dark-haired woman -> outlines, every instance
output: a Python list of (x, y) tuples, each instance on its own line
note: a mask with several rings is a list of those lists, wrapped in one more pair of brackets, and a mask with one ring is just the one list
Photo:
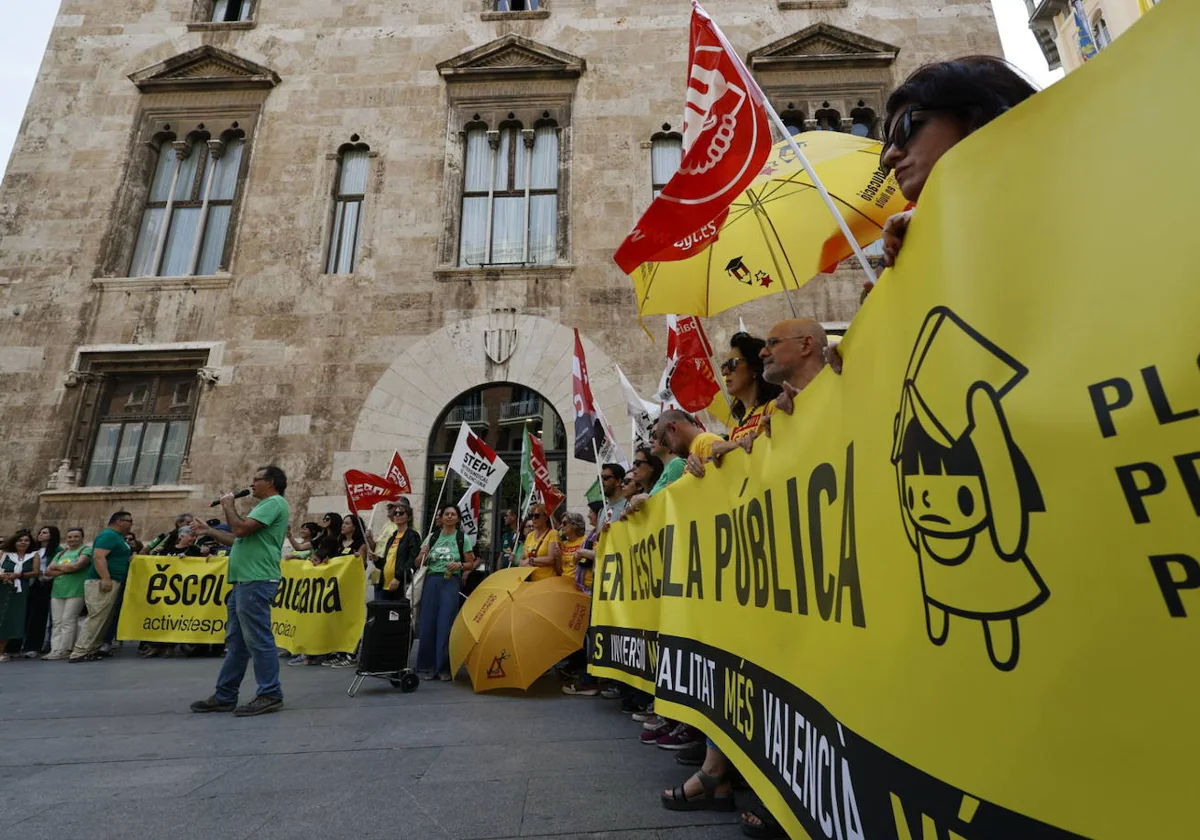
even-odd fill
[(49, 641), (47, 633), (50, 617), (50, 604), (53, 581), (47, 574), (49, 568), (57, 559), (62, 550), (60, 530), (54, 526), (44, 526), (37, 533), (39, 559), (41, 574), (31, 581), (26, 608), (26, 624), (23, 642), (23, 656), (28, 659), (36, 658), (49, 651)]
[(342, 538), (343, 517), (337, 513), (331, 512), (324, 515), (321, 521), (322, 531), (318, 538), (313, 541), (313, 549), (312, 561), (314, 565), (319, 565), (331, 557), (339, 555)]
[[(712, 457), (718, 465), (722, 456), (739, 447), (748, 448), (748, 444), (761, 432), (760, 425), (763, 419), (773, 411), (773, 402), (781, 392), (781, 387), (766, 381), (763, 376), (764, 363), (760, 355), (767, 342), (744, 332), (738, 332), (730, 339), (730, 353), (721, 365), (726, 391), (730, 396), (732, 413), (738, 424), (730, 433), (729, 440), (713, 444)], [(687, 471), (702, 478), (706, 470), (703, 462), (697, 455), (688, 455)]]
[[(341, 519), (340, 536), (337, 542), (337, 549), (335, 553), (323, 559), (331, 559), (331, 557), (357, 557), (365, 566), (368, 555), (368, 549), (364, 532), (361, 521), (358, 516), (351, 514)], [(350, 667), (355, 664), (355, 654), (348, 652), (337, 652), (323, 660), (321, 664), (328, 667), (341, 668)]]
[(420, 602), (419, 625), (419, 643), (416, 670), (425, 680), (439, 679), (445, 681), (453, 680), (449, 664), (449, 634), (460, 605), (461, 578), (464, 573), (475, 569), (476, 562), (471, 539), (462, 532), (458, 507), (454, 504), (444, 504), (438, 512), (436, 524), (421, 550), (416, 563), (418, 567), (425, 563), (427, 569)]
[(0, 662), (10, 662), (9, 645), (16, 647), (16, 642), (21, 639), (25, 631), (27, 601), (31, 582), (40, 576), (40, 552), (34, 548), (34, 540), (29, 530), (21, 529), (8, 539), (0, 556)]
[(412, 508), (406, 504), (389, 505), (389, 518), (396, 525), (396, 529), (389, 538), (382, 554), (373, 558), (374, 565), (381, 573), (379, 581), (375, 588), (375, 598), (381, 600), (403, 600), (405, 596), (404, 582), (408, 573), (413, 570), (421, 550), (421, 536), (412, 524), (413, 516)]

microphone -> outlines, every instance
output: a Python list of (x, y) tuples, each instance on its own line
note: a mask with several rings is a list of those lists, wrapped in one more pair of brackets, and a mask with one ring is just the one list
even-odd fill
[[(234, 499), (243, 498), (250, 495), (251, 491), (250, 489), (244, 489), (234, 494)], [(220, 498), (210, 503), (209, 507), (215, 507), (221, 504)]]

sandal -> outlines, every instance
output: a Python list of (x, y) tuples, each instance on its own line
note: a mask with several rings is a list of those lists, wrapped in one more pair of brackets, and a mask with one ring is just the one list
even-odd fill
[(776, 840), (776, 838), (786, 838), (786, 832), (763, 805), (760, 804), (741, 814), (741, 829), (743, 834), (757, 840)]
[(419, 678), (423, 681), (432, 681), (436, 679), (435, 675), (431, 674), (422, 674)]
[(441, 674), (436, 678), (440, 681), (445, 682), (449, 682), (453, 681), (453, 676), (446, 674)]
[(716, 788), (727, 780), (723, 778), (713, 776), (701, 770), (694, 775), (702, 784), (702, 794), (689, 798), (685, 795), (683, 784), (675, 788), (669, 794), (662, 793), (662, 806), (668, 810), (679, 811), (709, 810), (718, 811), (735, 811), (735, 803), (732, 791), (721, 796), (716, 793)]

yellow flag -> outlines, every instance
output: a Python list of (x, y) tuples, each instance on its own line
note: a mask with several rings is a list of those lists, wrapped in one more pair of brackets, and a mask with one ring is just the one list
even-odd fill
[(1186, 838), (1199, 833), (1192, 797), (1200, 738), (1196, 707), (1200, 683), (1200, 283), (1188, 249), (1195, 236), (1195, 153), (1184, 139), (1200, 134), (1200, 113), (1185, 108), (1168, 138), (1146, 130), (1136, 114), (1165, 112), (1188, 98), (1200, 71), (1200, 3), (1168, 2), (1081, 69), (955, 147), (939, 164), (924, 192), (896, 269), (879, 282), (843, 343), (844, 375), (821, 374), (748, 456), (737, 450), (701, 480), (687, 475), (648, 503), (646, 512), (610, 527), (600, 547), (588, 650), (592, 671), (654, 690), (659, 714), (699, 725), (732, 760), (794, 838)]

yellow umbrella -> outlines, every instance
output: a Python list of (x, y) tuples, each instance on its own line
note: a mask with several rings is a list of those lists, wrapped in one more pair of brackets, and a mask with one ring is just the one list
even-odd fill
[[(477, 692), (503, 688), (527, 688), (555, 663), (582, 647), (590, 615), (590, 597), (579, 591), (572, 578), (553, 577), (534, 582), (526, 582), (512, 591), (491, 591), (496, 600), (484, 608), (489, 614), (483, 618), (480, 638), (465, 656), (466, 669)], [(477, 589), (464, 605), (463, 612), (468, 612), (468, 621), (472, 620), (471, 603), (478, 593)]]
[[(786, 141), (777, 143), (760, 176), (733, 203), (716, 241), (702, 252), (685, 260), (643, 264), (632, 275), (640, 314), (689, 314), (708, 316), (782, 290), (796, 289), (823, 270), (828, 270), (853, 253), (836, 222)], [(880, 143), (840, 132), (810, 131), (795, 138), (862, 246), (880, 238), (882, 225), (890, 215), (902, 211), (907, 205), (892, 174), (883, 176), (879, 169)]]
[(487, 576), (475, 589), (462, 606), (453, 624), (450, 636), (450, 659), (451, 673), (456, 673), (473, 647), (477, 644), (485, 628), (495, 616), (497, 607), (509, 600), (509, 594), (521, 586), (525, 579), (534, 569), (529, 566), (518, 566), (497, 571)]

